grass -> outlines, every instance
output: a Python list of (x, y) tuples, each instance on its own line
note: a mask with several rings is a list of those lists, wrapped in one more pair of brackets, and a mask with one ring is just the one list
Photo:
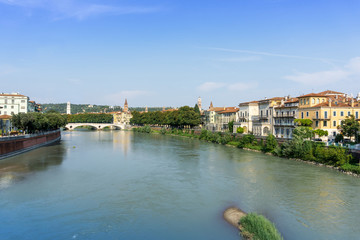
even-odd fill
[(345, 164), (340, 166), (341, 169), (345, 171), (349, 171), (357, 174), (360, 174), (360, 167), (359, 165), (355, 165), (347, 163)]
[(241, 218), (239, 222), (242, 236), (246, 239), (261, 240), (283, 240), (282, 236), (281, 235), (276, 228), (275, 225), (263, 216), (255, 213), (251, 213)]

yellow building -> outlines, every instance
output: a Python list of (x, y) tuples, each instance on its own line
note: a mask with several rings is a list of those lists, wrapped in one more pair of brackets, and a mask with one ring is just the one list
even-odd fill
[(312, 128), (317, 129), (327, 130), (329, 133), (328, 139), (332, 139), (339, 133), (338, 126), (341, 125), (341, 121), (345, 120), (347, 116), (353, 115), (359, 122), (360, 103), (355, 99), (343, 93), (339, 92), (331, 91), (328, 90), (323, 92), (317, 93), (312, 93), (304, 95), (298, 97), (299, 99), (299, 119), (309, 119), (313, 121)]
[(127, 98), (126, 100), (125, 98), (125, 102), (123, 111), (119, 112), (115, 112), (111, 114), (113, 114), (113, 123), (116, 124), (123, 124), (128, 125), (130, 124), (130, 120), (132, 117), (132, 115), (128, 108)]

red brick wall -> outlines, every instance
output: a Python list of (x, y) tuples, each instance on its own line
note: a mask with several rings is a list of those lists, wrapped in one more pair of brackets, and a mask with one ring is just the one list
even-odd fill
[(20, 150), (50, 141), (60, 137), (60, 131), (52, 133), (45, 135), (37, 136), (29, 138), (24, 138), (11, 140), (5, 141), (0, 141), (0, 155)]

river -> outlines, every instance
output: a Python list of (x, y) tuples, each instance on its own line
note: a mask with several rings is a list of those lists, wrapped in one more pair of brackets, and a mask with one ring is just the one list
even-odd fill
[(187, 138), (120, 131), (75, 131), (62, 133), (62, 142), (0, 161), (0, 239), (154, 239), (207, 239), (240, 240), (239, 232), (222, 219), (222, 213), (228, 206), (236, 206), (247, 212), (258, 212), (273, 221), (285, 239), (359, 239), (360, 233), (359, 223), (360, 211), (360, 179), (323, 167), (314, 166), (294, 161)]

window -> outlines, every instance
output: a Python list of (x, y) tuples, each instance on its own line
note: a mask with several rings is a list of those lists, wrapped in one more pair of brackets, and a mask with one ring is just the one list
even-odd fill
[(328, 112), (326, 110), (324, 113), (325, 116), (324, 116), (326, 120), (328, 117)]
[(355, 114), (355, 118), (358, 119), (359, 119), (359, 113), (357, 111)]
[(350, 116), (350, 111), (348, 111), (348, 115), (346, 116)]
[(317, 102), (318, 105), (320, 103), (320, 99), (318, 97)]
[(309, 112), (306, 112), (306, 117), (309, 117)]
[(336, 115), (336, 111), (333, 111), (333, 115), (335, 118)]
[(25, 103), (25, 100), (21, 100), (21, 103)]
[(4, 115), (7, 115), (7, 111), (4, 111)]
[(8, 100), (6, 98), (5, 100), (5, 104), (8, 104)]
[(315, 126), (318, 127), (319, 126), (319, 122), (317, 121), (315, 121)]
[(7, 107), (7, 105), (4, 105), (5, 110)]
[(303, 99), (300, 100), (300, 105), (304, 104), (303, 103)]
[(319, 117), (319, 112), (317, 110), (316, 115), (317, 120)]
[(301, 113), (301, 117), (303, 120), (304, 116), (304, 113), (302, 111)]
[(16, 103), (15, 102), (14, 98), (13, 100), (12, 98), (12, 104)]
[(307, 104), (309, 104), (309, 99), (307, 99)]
[(14, 106), (12, 104), (11, 109), (14, 109)]
[(21, 109), (25, 109), (25, 106), (21, 106)]
[(312, 104), (315, 104), (315, 100), (316, 99), (312, 98)]
[(344, 112), (342, 110), (340, 113), (340, 116), (344, 116)]
[(266, 110), (266, 116), (268, 116), (268, 110)]
[(336, 127), (336, 121), (333, 121), (333, 127)]
[(327, 127), (327, 121), (324, 121), (323, 123), (324, 127)]

